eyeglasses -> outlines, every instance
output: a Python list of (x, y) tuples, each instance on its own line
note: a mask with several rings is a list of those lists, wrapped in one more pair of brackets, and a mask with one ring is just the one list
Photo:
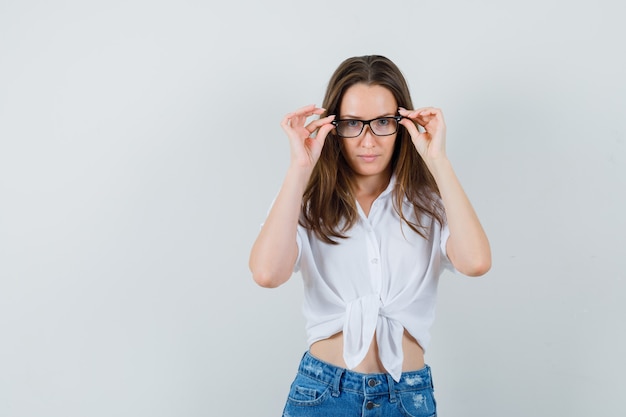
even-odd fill
[(369, 125), (373, 134), (377, 136), (387, 136), (392, 135), (397, 132), (399, 123), (403, 117), (398, 115), (396, 116), (384, 117), (368, 120), (347, 119), (343, 120), (336, 120), (331, 122), (336, 128), (337, 135), (343, 138), (352, 138), (360, 136), (366, 124)]

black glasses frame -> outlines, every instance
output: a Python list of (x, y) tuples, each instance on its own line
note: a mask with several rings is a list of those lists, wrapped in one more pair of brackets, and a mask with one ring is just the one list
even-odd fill
[[(366, 125), (370, 127), (370, 131), (377, 136), (389, 136), (397, 133), (400, 124), (399, 122), (405, 117), (398, 115), (393, 116), (379, 117), (372, 119), (368, 120), (350, 119), (346, 119), (334, 120), (331, 122), (335, 127), (338, 136), (344, 138), (353, 138), (357, 137), (361, 135)], [(371, 126), (371, 122), (383, 119), (394, 119), (396, 122), (396, 129), (394, 132), (382, 135), (377, 134)], [(358, 122), (362, 123), (361, 129), (357, 135), (351, 136), (347, 136), (341, 135), (337, 129), (338, 124), (341, 122), (349, 122), (347, 121)]]

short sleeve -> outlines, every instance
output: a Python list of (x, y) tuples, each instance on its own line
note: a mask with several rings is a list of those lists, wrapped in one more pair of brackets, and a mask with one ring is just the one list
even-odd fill
[(440, 241), (440, 245), (441, 263), (442, 269), (446, 269), (453, 272), (457, 272), (455, 268), (449, 258), (447, 252), (447, 242), (450, 235), (450, 231), (447, 222), (444, 222), (441, 229)]
[(302, 245), (303, 239), (301, 235), (303, 233), (305, 233), (305, 228), (300, 225), (299, 224), (297, 228), (296, 239), (297, 249), (298, 251), (296, 261), (294, 265), (294, 269), (293, 271), (294, 273), (299, 271), (300, 269), (300, 263), (302, 251)]

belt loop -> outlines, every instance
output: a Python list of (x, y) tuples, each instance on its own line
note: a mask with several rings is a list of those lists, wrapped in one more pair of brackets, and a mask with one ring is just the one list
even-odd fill
[(337, 368), (335, 375), (335, 377), (333, 383), (331, 394), (334, 397), (338, 397), (340, 394), (340, 381), (343, 374), (344, 370), (343, 368)]
[(387, 379), (389, 394), (390, 403), (395, 403), (396, 399), (395, 384), (393, 379), (389, 373), (386, 374)]
[(432, 374), (431, 368), (428, 366), (427, 365), (428, 372), (430, 383), (430, 387), (433, 391), (434, 390), (434, 386)]

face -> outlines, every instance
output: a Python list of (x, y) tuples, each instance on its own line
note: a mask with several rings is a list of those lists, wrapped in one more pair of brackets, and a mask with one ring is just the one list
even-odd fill
[[(339, 138), (342, 142), (342, 152), (347, 162), (354, 172), (357, 180), (367, 178), (387, 181), (391, 173), (390, 163), (393, 153), (397, 132), (388, 136), (378, 136), (373, 134), (370, 126), (365, 125), (360, 135), (353, 138)], [(377, 85), (368, 85), (360, 83), (352, 86), (345, 92), (341, 103), (338, 118), (342, 120), (346, 119), (369, 120), (381, 117), (397, 115), (398, 104), (390, 91), (384, 87)]]

